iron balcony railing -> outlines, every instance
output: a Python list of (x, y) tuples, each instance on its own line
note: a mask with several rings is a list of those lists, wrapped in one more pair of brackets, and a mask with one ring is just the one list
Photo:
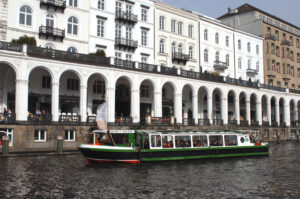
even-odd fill
[(259, 126), (259, 122), (257, 121), (251, 120), (251, 126), (254, 127), (258, 127)]
[(240, 126), (244, 127), (248, 127), (249, 126), (249, 122), (246, 120), (240, 120)]
[(119, 117), (121, 118), (116, 118), (115, 120), (115, 124), (114, 125), (122, 126), (123, 125), (132, 125), (132, 117)]
[(182, 68), (181, 72), (181, 76), (195, 79), (200, 79), (201, 77), (201, 73), (197, 72), (184, 70)]
[(248, 68), (246, 71), (247, 76), (252, 76), (250, 77), (255, 76), (258, 74), (258, 71), (255, 69)]
[(40, 0), (40, 7), (44, 7), (43, 6), (47, 7), (47, 11), (50, 8), (54, 8), (55, 11), (59, 9), (62, 10), (63, 13), (66, 7), (66, 1), (64, 0)]
[(228, 120), (228, 125), (231, 126), (237, 126), (237, 120)]
[(130, 39), (123, 38), (119, 37), (118, 36), (115, 40), (115, 45), (121, 47), (136, 49), (138, 46), (138, 42), (134, 40)]
[(177, 75), (177, 68), (173, 68), (162, 66), (161, 67), (161, 73), (165, 73), (170, 74)]
[(157, 72), (157, 65), (150, 64), (146, 63), (139, 63), (138, 65), (138, 69), (145, 71), (153, 72)]
[(49, 37), (53, 37), (54, 40), (56, 40), (56, 38), (60, 39), (62, 42), (65, 37), (65, 30), (51, 27), (47, 26), (40, 26), (39, 29), (39, 37), (45, 36), (47, 40)]
[(198, 119), (198, 125), (201, 126), (209, 126), (210, 125), (209, 120), (210, 119)]
[(23, 50), (23, 45), (19, 44), (16, 44), (14, 43), (1, 41), (0, 44), (0, 50), (4, 50), (18, 52), (22, 52)]
[(96, 116), (88, 116), (86, 122), (92, 124), (96, 123)]
[(269, 40), (268, 39), (275, 41), (277, 40), (277, 37), (276, 36), (269, 33), (267, 35), (266, 33), (265, 39)]
[(213, 125), (216, 126), (223, 125), (223, 120), (221, 119), (214, 119), (213, 121)]
[(0, 113), (0, 124), (15, 124), (16, 122), (16, 117), (15, 113), (10, 113), (4, 112), (6, 113)]
[(290, 93), (300, 94), (300, 90), (290, 89), (289, 90)]
[(191, 126), (195, 125), (195, 119), (191, 118), (183, 118), (182, 125), (185, 126)]
[(285, 39), (283, 39), (281, 43), (281, 45), (284, 45), (291, 46), (291, 42)]
[(117, 13), (116, 11), (115, 17), (116, 15), (116, 19), (127, 22), (132, 23), (137, 23), (138, 21), (138, 16), (133, 14), (130, 12), (118, 11)]
[(262, 121), (262, 126), (266, 126), (265, 127), (269, 126), (269, 122), (267, 121)]
[(134, 69), (135, 67), (135, 62), (127, 60), (123, 60), (121, 59), (115, 58), (114, 62), (115, 66), (121, 67), (124, 68), (129, 68)]
[(274, 121), (271, 122), (271, 127), (278, 127), (278, 122)]
[(28, 122), (32, 124), (51, 124), (52, 120), (52, 118), (51, 114), (29, 114), (28, 117)]
[(69, 62), (86, 64), (97, 65), (102, 65), (100, 66), (106, 65), (110, 65), (110, 58), (101, 56), (82, 54), (78, 53), (74, 53), (63, 51), (37, 47), (33, 46), (28, 46), (27, 50), (27, 54), (30, 56), (42, 58), (50, 59)]
[(81, 116), (79, 115), (60, 115), (59, 118), (59, 122), (60, 124), (75, 125), (80, 124), (81, 120)]
[(151, 117), (150, 125), (169, 125), (167, 126), (171, 125), (171, 118), (169, 117)]
[(215, 60), (214, 65), (213, 67), (218, 70), (224, 70), (228, 69), (228, 64), (226, 62), (216, 61)]
[(181, 53), (172, 53), (172, 60), (177, 62), (181, 62), (185, 64), (186, 64), (186, 62), (190, 60), (190, 59), (189, 55)]
[(268, 89), (269, 90), (273, 90), (283, 92), (287, 91), (286, 90), (286, 88), (278, 87), (270, 85), (262, 84), (260, 84), (260, 88)]
[(231, 77), (226, 77), (226, 83), (236, 85), (248, 87), (258, 88), (258, 83), (256, 82), (247, 81), (239, 79), (229, 78)]

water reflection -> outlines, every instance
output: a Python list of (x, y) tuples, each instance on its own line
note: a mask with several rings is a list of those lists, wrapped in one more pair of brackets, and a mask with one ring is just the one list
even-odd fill
[(58, 156), (24, 157), (20, 157), (4, 159), (0, 159), (0, 198), (104, 198), (300, 198), (300, 162), (298, 155), (300, 152), (300, 144), (294, 143), (283, 143), (279, 145), (273, 143), (270, 148), (270, 157), (222, 159), (189, 161), (156, 163), (148, 163), (140, 165), (112, 164), (102, 164), (86, 166), (84, 158), (80, 155)]

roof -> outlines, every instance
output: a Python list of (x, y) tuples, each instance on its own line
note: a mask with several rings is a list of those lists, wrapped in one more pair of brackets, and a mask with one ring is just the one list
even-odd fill
[(266, 12), (247, 3), (233, 10), (237, 10), (237, 12), (228, 12), (225, 14), (217, 18), (218, 19), (220, 20), (231, 16), (236, 15), (242, 14), (254, 11), (256, 11), (269, 16), (270, 17), (279, 21), (295, 28), (299, 30), (300, 30), (300, 28), (295, 25), (288, 22), (276, 16)]

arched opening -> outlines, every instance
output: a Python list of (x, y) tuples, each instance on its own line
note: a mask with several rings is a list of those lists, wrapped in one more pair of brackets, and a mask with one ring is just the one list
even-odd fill
[(126, 77), (122, 77), (117, 80), (116, 84), (115, 103), (115, 116), (117, 123), (118, 121), (122, 122), (124, 120), (129, 120), (130, 117), (131, 119), (131, 84), (127, 78)]
[(28, 121), (33, 122), (51, 121), (51, 108), (52, 100), (51, 102), (52, 86), (52, 75), (46, 69), (38, 67), (38, 68), (33, 69), (30, 73), (29, 77), (28, 100)]
[(97, 113), (97, 107), (105, 101), (106, 93), (106, 81), (102, 75), (98, 74), (94, 74), (90, 76), (88, 80), (87, 97), (87, 115), (90, 116), (95, 116)]
[(79, 102), (80, 104), (80, 84), (81, 84), (80, 80), (78, 76), (75, 72), (71, 71), (66, 71), (61, 75), (60, 80), (59, 87), (60, 85), (59, 92), (59, 112), (63, 115), (79, 115), (80, 111)]
[(257, 98), (255, 94), (252, 94), (250, 97), (250, 115), (251, 125), (253, 125), (257, 126), (258, 124), (258, 118), (255, 116), (257, 116), (256, 113), (257, 109), (256, 111)]
[(208, 114), (208, 102), (207, 98), (208, 94), (208, 91), (206, 87), (201, 87), (198, 91), (198, 110), (199, 116), (198, 114), (199, 120), (198, 124), (201, 125), (209, 125), (209, 120), (210, 118)]
[(280, 98), (279, 103), (279, 118), (280, 126), (284, 126), (286, 125), (285, 123), (285, 119), (284, 119), (285, 117), (284, 113), (285, 109), (284, 111), (284, 106), (285, 102), (283, 98)]
[(223, 107), (222, 106), (221, 102), (222, 98), (222, 94), (220, 90), (221, 89), (215, 89), (212, 94), (212, 103), (213, 119), (213, 124), (216, 125), (221, 125), (223, 124), (223, 120), (221, 112)]
[(195, 122), (193, 118), (193, 91), (190, 85), (186, 85), (183, 87), (182, 96), (182, 107), (183, 123), (186, 125), (193, 125)]
[(175, 98), (174, 94), (174, 90), (175, 90), (173, 86), (169, 83), (165, 83), (162, 88), (162, 116), (165, 118), (169, 118), (169, 117), (174, 115), (174, 98)]
[(154, 87), (152, 82), (148, 80), (145, 80), (141, 83), (140, 88), (140, 117), (141, 123), (145, 123), (145, 120), (146, 116), (154, 116)]
[(276, 126), (278, 125), (276, 121), (276, 99), (277, 98), (273, 97), (271, 99), (271, 122), (272, 126)]
[(299, 124), (300, 109), (300, 101), (298, 101), (297, 104), (297, 118), (296, 119)]
[(246, 93), (242, 92), (241, 92), (239, 96), (239, 100), (240, 112), (240, 125), (248, 125), (248, 122), (246, 116), (247, 111), (246, 110)]
[(290, 111), (290, 116), (291, 126), (294, 127), (296, 126), (296, 121), (297, 113), (296, 106), (294, 100), (291, 100), (289, 105)]
[(234, 91), (230, 90), (228, 93), (228, 124), (235, 125), (237, 124), (237, 120), (235, 106), (235, 95), (236, 95)]
[(0, 116), (1, 114), (0, 121), (3, 122), (8, 123), (14, 120), (15, 120), (15, 116), (16, 108), (15, 103), (16, 105), (16, 73), (14, 69), (8, 64), (4, 63), (0, 63)]
[(267, 113), (268, 115), (267, 110), (268, 112), (268, 106), (267, 108), (268, 104), (267, 102), (268, 100), (266, 95), (263, 95), (262, 98), (261, 102), (262, 101), (261, 105), (262, 107), (261, 106), (262, 114), (262, 125), (267, 126), (269, 125), (268, 117)]

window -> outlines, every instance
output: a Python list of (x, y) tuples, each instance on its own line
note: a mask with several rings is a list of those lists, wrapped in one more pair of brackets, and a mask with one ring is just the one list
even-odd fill
[(42, 88), (45, 88), (50, 89), (51, 87), (51, 77), (49, 76), (42, 76)]
[(225, 140), (225, 146), (237, 146), (238, 142), (237, 144), (237, 136), (235, 135), (226, 135), (224, 136)]
[(143, 46), (147, 46), (147, 37), (148, 31), (146, 30), (141, 30), (141, 45)]
[(78, 0), (69, 0), (69, 6), (77, 7), (78, 2), (76, 1)]
[(178, 22), (178, 34), (182, 35), (182, 31), (183, 23), (182, 22)]
[(132, 6), (128, 4), (126, 4), (126, 13), (129, 15), (131, 15), (132, 11)]
[(251, 59), (249, 59), (248, 62), (248, 69), (251, 69)]
[(241, 40), (238, 40), (238, 49), (241, 50)]
[(279, 46), (276, 46), (276, 56), (280, 57), (280, 50)]
[(13, 131), (14, 131), (13, 129), (1, 128), (0, 130), (0, 145), (2, 145), (1, 143), (3, 143), (3, 136), (8, 136), (9, 144), (9, 146), (13, 146)]
[(286, 72), (286, 68), (284, 63), (283, 62), (282, 69), (283, 74), (287, 73)]
[(226, 46), (229, 47), (229, 38), (230, 37), (226, 36)]
[(290, 74), (290, 65), (288, 63), (287, 68), (287, 74)]
[(101, 80), (102, 81), (98, 80), (95, 80), (93, 86), (93, 93), (96, 94), (105, 94), (105, 82)]
[(293, 38), (294, 37), (290, 36), (290, 41), (292, 47), (293, 45)]
[(189, 25), (188, 30), (188, 36), (192, 38), (193, 36), (193, 25)]
[(294, 66), (291, 66), (291, 75), (294, 76)]
[(296, 47), (299, 48), (300, 48), (300, 43), (299, 39), (296, 39)]
[(34, 141), (39, 142), (45, 142), (46, 140), (46, 130), (35, 130), (34, 135)]
[(65, 134), (64, 139), (66, 141), (75, 141), (75, 139), (76, 131), (74, 130), (65, 130)]
[(208, 60), (208, 49), (205, 49), (204, 52), (204, 61), (207, 62), (208, 62), (209, 58)]
[(141, 97), (149, 97), (149, 86), (147, 85), (141, 85), (141, 92), (140, 90), (141, 94), (140, 92)]
[(249, 41), (247, 44), (247, 51), (250, 52), (251, 52), (251, 46)]
[(279, 40), (279, 33), (277, 29), (275, 32), (275, 36), (277, 41)]
[(67, 49), (67, 52), (72, 53), (77, 53), (78, 52), (76, 48), (72, 47), (71, 47)]
[(122, 9), (122, 3), (118, 1), (116, 1), (116, 13), (121, 13)]
[(192, 59), (193, 59), (193, 46), (190, 46), (189, 49), (189, 58)]
[(204, 40), (208, 40), (208, 30), (206, 28), (204, 31)]
[(209, 136), (210, 146), (223, 146), (223, 136), (219, 136), (211, 135)]
[(147, 63), (148, 61), (148, 56), (141, 56), (141, 62), (143, 63)]
[(78, 33), (78, 22), (77, 18), (72, 16), (72, 18), (71, 16), (68, 20), (67, 32), (70, 34), (77, 35)]
[(259, 45), (256, 45), (256, 53), (258, 56), (259, 52)]
[(153, 148), (157, 147), (161, 147), (161, 136), (159, 135), (151, 135), (151, 147)]
[(79, 89), (79, 80), (75, 79), (67, 79), (67, 90), (78, 91)]
[(50, 13), (48, 13), (46, 17), (46, 27), (49, 27), (54, 28), (54, 18), (52, 14)]
[(297, 77), (300, 78), (300, 68), (298, 68), (297, 71)]
[(178, 54), (182, 54), (183, 52), (182, 48), (182, 44), (179, 44), (178, 47)]
[(105, 22), (103, 20), (99, 19), (97, 19), (97, 36), (102, 37), (104, 37), (104, 24)]
[(126, 27), (126, 38), (127, 40), (131, 40), (132, 38), (132, 28), (130, 27)]
[(219, 60), (219, 52), (217, 51), (215, 55), (215, 61), (218, 62)]
[(241, 69), (242, 67), (242, 63), (241, 56), (238, 60), (238, 68)]
[(160, 26), (159, 26), (161, 30), (164, 30), (165, 28), (165, 17), (161, 16), (160, 17)]
[(162, 138), (163, 148), (173, 148), (173, 136), (171, 136), (163, 135)]
[(141, 11), (141, 20), (146, 22), (147, 20), (147, 16), (148, 10), (144, 8), (142, 8)]
[(267, 42), (267, 50), (266, 50), (268, 54), (269, 52), (269, 42)]
[(280, 64), (281, 63), (277, 62), (276, 70), (279, 74), (280, 72)]
[(163, 39), (160, 40), (160, 46), (159, 44), (160, 48), (160, 51), (158, 52), (163, 53), (165, 52), (165, 43)]
[(32, 24), (32, 9), (28, 6), (22, 6), (20, 9), (19, 20), (19, 24), (25, 25), (27, 26), (31, 26)]
[(257, 61), (256, 64), (256, 69), (258, 73), (259, 71), (259, 61)]
[(115, 32), (115, 38), (121, 38), (121, 33), (122, 35), (121, 29), (121, 25), (117, 24), (116, 23)]
[(275, 44), (273, 42), (271, 45), (271, 53), (274, 54), (275, 54)]
[(215, 35), (215, 43), (218, 44), (219, 42), (219, 34), (217, 32)]
[(131, 61), (132, 59), (132, 55), (130, 54), (126, 54), (126, 61)]
[(208, 146), (207, 140), (207, 136), (193, 136), (193, 147), (204, 147)]
[(51, 49), (54, 50), (55, 48), (56, 47), (52, 44), (50, 43), (46, 43), (48, 44), (45, 44), (45, 48), (47, 49)]
[(175, 144), (176, 148), (187, 147), (191, 147), (191, 136), (175, 136)]
[(171, 32), (175, 33), (176, 31), (176, 20), (172, 20), (171, 23)]
[(115, 56), (117, 59), (121, 59), (122, 57), (122, 53), (118, 52), (115, 52)]
[(227, 53), (226, 58), (226, 65), (229, 66), (229, 61), (230, 63), (229, 59), (229, 55)]
[(172, 44), (172, 54), (173, 56), (176, 52), (176, 43), (174, 41)]
[(300, 53), (297, 53), (297, 63), (300, 63)]
[(106, 0), (98, 0), (98, 9), (103, 10), (105, 9), (105, 2), (104, 1)]

